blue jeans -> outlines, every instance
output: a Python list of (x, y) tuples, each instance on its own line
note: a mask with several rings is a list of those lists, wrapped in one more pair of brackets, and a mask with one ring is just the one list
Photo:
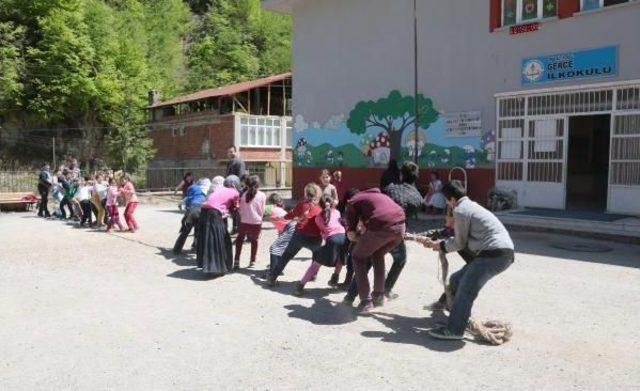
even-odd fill
[[(406, 245), (404, 241), (392, 250), (391, 249), (390, 255), (392, 256), (393, 262), (385, 280), (385, 293), (388, 293), (392, 291), (405, 265), (407, 260)], [(355, 300), (358, 290), (356, 280), (354, 278), (349, 286), (348, 295)], [(369, 271), (372, 266), (371, 262), (368, 262), (367, 267)]]
[(451, 289), (455, 293), (450, 314), (448, 321), (448, 330), (455, 335), (462, 335), (466, 329), (468, 321), (470, 317), (473, 304), (480, 290), (490, 279), (506, 270), (514, 261), (513, 255), (504, 255), (496, 257), (484, 257), (480, 256), (476, 258), (457, 272), (451, 275), (450, 280)]

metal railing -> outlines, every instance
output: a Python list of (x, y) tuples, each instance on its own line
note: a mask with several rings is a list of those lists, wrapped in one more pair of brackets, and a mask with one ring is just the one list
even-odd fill
[[(132, 174), (132, 180), (138, 191), (147, 192), (174, 191), (180, 183), (186, 173), (191, 172), (195, 181), (203, 177), (212, 178), (219, 175), (224, 176), (226, 172), (225, 167), (198, 168), (178, 167), (171, 168), (151, 168)], [(292, 184), (292, 169), (290, 163), (265, 163), (247, 162), (246, 167), (249, 175), (259, 175), (263, 188), (290, 188)], [(24, 170), (20, 171), (0, 171), (0, 193), (15, 192), (37, 192), (38, 177), (39, 171), (34, 171)], [(109, 172), (120, 172), (117, 170), (109, 170)]]
[(0, 171), (0, 193), (17, 192), (37, 192), (38, 177), (38, 173), (34, 171)]

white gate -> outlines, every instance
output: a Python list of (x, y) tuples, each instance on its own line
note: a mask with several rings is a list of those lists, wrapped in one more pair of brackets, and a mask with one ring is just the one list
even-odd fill
[(636, 215), (640, 214), (640, 85), (617, 89), (615, 108), (611, 126), (611, 146), (608, 203), (608, 210)]
[(608, 83), (497, 94), (497, 150), (496, 183), (498, 187), (516, 191), (518, 195), (518, 204), (524, 206), (564, 209), (566, 202), (566, 189), (569, 116), (602, 114), (611, 115), (611, 142), (607, 211), (612, 212), (640, 214), (640, 80), (632, 82)]

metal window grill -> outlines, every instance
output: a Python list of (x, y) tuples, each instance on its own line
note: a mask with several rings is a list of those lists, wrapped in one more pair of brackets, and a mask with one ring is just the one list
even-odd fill
[(503, 118), (508, 117), (517, 117), (524, 116), (525, 112), (525, 98), (506, 98), (499, 100), (499, 116)]
[(529, 121), (529, 132), (527, 162), (527, 182), (542, 182), (563, 183), (564, 169), (564, 119), (541, 119), (543, 120)]
[(545, 115), (574, 113), (587, 113), (607, 111), (611, 110), (613, 106), (613, 90), (601, 90), (599, 91), (590, 91), (559, 94), (554, 94), (540, 95), (528, 97), (528, 115)]
[(640, 87), (632, 87), (630, 88), (624, 88), (618, 89), (617, 94), (617, 110), (640, 110)]
[(499, 180), (514, 181), (519, 181), (523, 179), (524, 156), (523, 152), (524, 140), (524, 119), (517, 119), (513, 120), (503, 120), (499, 121), (498, 142), (498, 169), (497, 176)]
[(640, 114), (632, 114), (630, 115), (619, 115), (615, 116), (614, 132), (612, 136), (611, 155), (611, 166), (610, 185), (633, 186), (640, 186)]

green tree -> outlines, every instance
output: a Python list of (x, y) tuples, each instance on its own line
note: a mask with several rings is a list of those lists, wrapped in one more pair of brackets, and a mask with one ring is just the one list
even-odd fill
[(192, 32), (188, 52), (189, 76), (189, 89), (193, 90), (219, 86), (290, 70), (291, 60), (291, 22), (288, 16), (277, 15), (261, 9), (259, 0), (210, 0), (208, 13), (198, 20)]
[(162, 91), (164, 96), (171, 97), (185, 88), (187, 81), (187, 72), (184, 51), (184, 42), (190, 30), (191, 20), (188, 6), (181, 0), (145, 0), (145, 19), (144, 23), (146, 31), (146, 52), (148, 68), (148, 81), (152, 88)]
[(61, 121), (71, 118), (76, 119), (78, 124), (82, 125), (86, 123), (96, 96), (92, 65), (94, 53), (81, 10), (82, 0), (60, 0), (60, 7), (50, 8), (46, 14), (38, 18), (38, 26), (42, 38), (37, 41), (34, 46), (27, 49), (27, 58), (30, 86), (29, 108), (48, 122)]
[(22, 50), (25, 28), (21, 26), (17, 26), (12, 22), (0, 22), (0, 115), (8, 108), (20, 107), (21, 103), (24, 85), (19, 75), (24, 71), (25, 63), (22, 54)]
[[(401, 159), (402, 137), (405, 130), (411, 128), (416, 124), (415, 111), (416, 100), (411, 96), (403, 96), (399, 91), (393, 90), (387, 97), (374, 101), (360, 101), (351, 112), (347, 121), (347, 126), (353, 134), (363, 134), (370, 129), (378, 129), (388, 134), (391, 146), (391, 159)], [(417, 125), (425, 130), (438, 119), (439, 113), (434, 109), (432, 100), (419, 93), (417, 99), (418, 116)]]

